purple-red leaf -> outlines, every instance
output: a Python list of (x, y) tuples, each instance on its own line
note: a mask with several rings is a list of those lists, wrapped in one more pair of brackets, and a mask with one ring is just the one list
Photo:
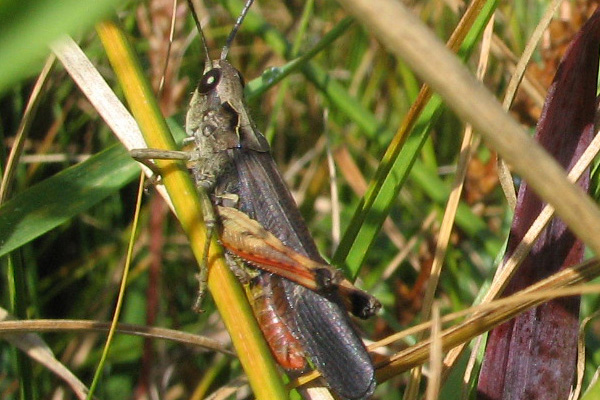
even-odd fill
[[(478, 399), (566, 399), (569, 394), (575, 371), (579, 306), (579, 296), (555, 300), (533, 309), (498, 327), (490, 333), (478, 385)], [(536, 140), (567, 169), (573, 166), (592, 139), (596, 99), (596, 92), (600, 43), (600, 11), (596, 11), (573, 40), (562, 61), (547, 95), (546, 102), (536, 132)], [(542, 233), (530, 253), (508, 285), (503, 295), (509, 295), (530, 285), (562, 269), (582, 261), (584, 246), (571, 232), (561, 220), (555, 218)], [(523, 183), (520, 188), (505, 259), (510, 256), (545, 204)], [(588, 173), (578, 182), (586, 191), (589, 185)]]

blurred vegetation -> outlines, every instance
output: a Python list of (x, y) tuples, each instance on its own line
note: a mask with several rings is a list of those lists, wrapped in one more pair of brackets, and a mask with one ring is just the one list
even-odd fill
[[(372, 178), (393, 135), (416, 98), (421, 82), (401, 61), (388, 54), (377, 41), (356, 22), (310, 61), (345, 91), (340, 101), (310, 80), (303, 68), (249, 103), (258, 127), (270, 137), (274, 157), (289, 183), (322, 253), (329, 258), (349, 225), (367, 183)], [(137, 188), (136, 171), (132, 170), (103, 198), (72, 198), (63, 186), (53, 188), (58, 194), (64, 189), (63, 209), (85, 209), (54, 229), (27, 242), (2, 260), (1, 306), (22, 319), (88, 319), (110, 321), (129, 239)], [(418, 323), (425, 282), (434, 256), (435, 244), (457, 163), (464, 126), (452, 113), (443, 108), (429, 126), (423, 147), (416, 150), (416, 162), (389, 211), (388, 221), (370, 247), (359, 274), (360, 284), (384, 302), (383, 314), (359, 326), (368, 338), (376, 340)], [(59, 32), (71, 32), (117, 94), (121, 94), (92, 25), (101, 14), (117, 20), (128, 31), (156, 89), (163, 74), (166, 82), (158, 98), (164, 115), (183, 126), (187, 100), (202, 72), (204, 56), (185, 4), (177, 7), (177, 20), (168, 69), (164, 70), (172, 5), (171, 0), (131, 1), (114, 8), (110, 1), (83, 20), (80, 15), (87, 14), (65, 2), (36, 1), (52, 9), (50, 23)], [(152, 189), (145, 198), (121, 322), (164, 327), (229, 340), (209, 298), (200, 316), (190, 309), (197, 291), (196, 266), (182, 230)], [(480, 144), (470, 163), (461, 207), (450, 243), (436, 297), (444, 314), (472, 306), (482, 286), (491, 280), (512, 216), (497, 180), (494, 153)], [(117, 335), (96, 394), (98, 398), (126, 399), (156, 391), (165, 399), (190, 398), (194, 391), (199, 398), (243, 374), (235, 359), (170, 341)], [(30, 129), (12, 187), (14, 197), (88, 157), (110, 148), (118, 142), (59, 64), (52, 70)], [(348, 15), (335, 1), (319, 0), (303, 20), (305, 1), (258, 0), (251, 10), (290, 43), (298, 43), (296, 50), (275, 48), (277, 42), (253, 27), (251, 19), (241, 28), (228, 57), (249, 81), (287, 62), (292, 53), (300, 55), (311, 49), (321, 38)], [(548, 2), (532, 1), (499, 3), (485, 85), (501, 99), (514, 66)], [(11, 61), (20, 68), (0, 63), (0, 108), (3, 169), (43, 58), (40, 52)], [(591, 1), (566, 2), (536, 53), (527, 75), (543, 98), (566, 44), (590, 13)], [(54, 375), (18, 354), (6, 341), (0, 341), (0, 398), (19, 398), (19, 385), (28, 386), (25, 396), (48, 398), (65, 389), (65, 398), (74, 398)], [(86, 384), (91, 381), (106, 335), (77, 331), (42, 334), (56, 356)], [(227, 1), (204, 1), (200, 12), (213, 58), (218, 56), (236, 16)], [(411, 4), (412, 8), (444, 42), (450, 37), (464, 7), (463, 3), (427, 1)], [(37, 20), (14, 27), (18, 35), (0, 32), (0, 61), (13, 56), (2, 43), (27, 48), (18, 37), (52, 39)], [(538, 97), (523, 89), (510, 112), (533, 131), (541, 109)], [(599, 325), (592, 322), (587, 339), (586, 387), (600, 362)], [(405, 388), (407, 373), (381, 385), (375, 394), (377, 399), (395, 399)], [(33, 1), (11, 2), (14, 13), (0, 13), (2, 27), (14, 15), (27, 20)], [(330, 150), (336, 163), (337, 199), (332, 199), (326, 152)], [(583, 315), (589, 315), (598, 308), (598, 296), (584, 296)], [(446, 390), (459, 391), (462, 365), (446, 384)], [(415, 342), (411, 337), (388, 348), (391, 353)], [(467, 63), (474, 71), (479, 57), (477, 46)], [(114, 173), (112, 164), (103, 164), (98, 175)], [(45, 203), (43, 192), (35, 203), (43, 215)], [(341, 224), (335, 227), (332, 211), (339, 212)], [(15, 229), (0, 218), (0, 229)], [(347, 112), (356, 105), (360, 116)], [(151, 255), (161, 258), (153, 265)]]

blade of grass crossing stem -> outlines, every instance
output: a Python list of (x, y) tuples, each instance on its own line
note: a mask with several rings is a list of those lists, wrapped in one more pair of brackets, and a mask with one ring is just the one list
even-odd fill
[[(462, 120), (469, 122), (480, 132), (486, 143), (506, 159), (523, 178), (529, 182), (539, 196), (554, 206), (558, 215), (567, 222), (569, 226), (596, 254), (600, 254), (600, 236), (598, 232), (600, 225), (600, 210), (588, 195), (568, 181), (566, 173), (524, 130), (516, 121), (506, 114), (494, 96), (473, 78), (472, 74), (439, 41), (425, 25), (401, 3), (385, 0), (339, 0), (355, 15), (382, 41), (389, 50), (406, 61), (411, 67), (441, 95)], [(395, 23), (402, 19), (402, 24)], [(439, 65), (444, 65), (443, 71)]]
[[(286, 393), (278, 372), (254, 318), (241, 287), (223, 260), (221, 250), (213, 239), (209, 253), (209, 275), (208, 284), (213, 297), (231, 337), (243, 367), (247, 374), (255, 395), (259, 399), (286, 398)], [(122, 31), (112, 23), (99, 24), (97, 29), (133, 113), (149, 146), (161, 149), (174, 149), (173, 141), (148, 84), (145, 80), (135, 56)], [(196, 189), (183, 165), (163, 160), (157, 160), (157, 164), (163, 173), (162, 180), (172, 200), (178, 219), (189, 237), (193, 252), (200, 263), (202, 259), (206, 234), (201, 213), (201, 208)]]
[[(386, 152), (372, 182), (363, 199), (357, 208), (354, 215), (333, 259), (333, 263), (339, 266), (343, 266), (354, 275), (356, 275), (366, 255), (397, 196), (425, 142), (429, 135), (429, 128), (441, 113), (443, 103), (438, 95), (432, 95), (427, 105), (422, 108), (422, 112), (413, 114), (416, 120), (408, 120), (404, 122)], [(455, 44), (453, 48), (458, 48), (458, 54), (462, 60), (466, 61), (483, 32), (497, 5), (496, 0), (484, 4), (476, 18), (469, 18), (470, 28), (460, 25), (465, 31), (465, 40), (461, 45)], [(410, 128), (414, 126), (409, 137)]]

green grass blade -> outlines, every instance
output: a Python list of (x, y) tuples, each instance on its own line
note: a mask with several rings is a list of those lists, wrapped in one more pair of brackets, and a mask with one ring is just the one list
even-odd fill
[(139, 168), (122, 146), (118, 145), (104, 151), (79, 164), (62, 171), (54, 176), (45, 180), (18, 194), (0, 208), (0, 256), (20, 247), (93, 206), (131, 181), (139, 174)]
[[(439, 96), (432, 96), (416, 123), (412, 133), (403, 147), (401, 139), (392, 141), (392, 145), (388, 149), (363, 200), (358, 206), (354, 215), (333, 259), (334, 264), (346, 267), (353, 275), (357, 274), (370, 248), (402, 186), (428, 135), (430, 125), (435, 121), (441, 110), (443, 104)], [(496, 2), (487, 2), (486, 6), (480, 12), (470, 30), (469, 41), (462, 44), (459, 53), (464, 61), (469, 56), (476, 43), (476, 38), (480, 37), (487, 23), (495, 10)]]
[(62, 34), (73, 33), (90, 26), (111, 11), (120, 2), (116, 0), (104, 0), (91, 2), (74, 0), (55, 1), (51, 0), (8, 0), (2, 2), (0, 9), (0, 25), (2, 29), (0, 33), (0, 92), (4, 91), (11, 86), (28, 75), (34, 73), (41, 68), (44, 57), (49, 54), (48, 45)]

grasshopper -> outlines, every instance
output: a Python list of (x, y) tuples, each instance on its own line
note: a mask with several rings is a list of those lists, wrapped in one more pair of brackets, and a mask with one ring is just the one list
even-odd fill
[[(206, 54), (204, 73), (194, 92), (186, 118), (186, 143), (192, 145), (192, 150), (169, 152), (148, 149), (132, 150), (135, 159), (164, 158), (185, 160), (189, 163), (198, 190), (207, 192), (210, 202), (202, 214), (207, 215), (207, 226), (214, 227), (224, 248), (227, 263), (246, 288), (253, 310), (273, 355), (280, 366), (293, 376), (309, 370), (308, 358), (324, 378), (327, 385), (341, 397), (351, 399), (369, 398), (375, 387), (374, 368), (364, 344), (352, 325), (348, 312), (366, 319), (378, 311), (380, 304), (374, 297), (352, 285), (340, 272), (323, 260), (271, 155), (268, 143), (252, 121), (243, 97), (244, 78), (226, 59), (232, 41), (253, 1), (248, 0), (229, 37), (218, 60), (210, 60), (205, 39), (192, 4), (188, 2), (201, 36)], [(206, 284), (206, 271), (200, 275), (200, 296)]]

